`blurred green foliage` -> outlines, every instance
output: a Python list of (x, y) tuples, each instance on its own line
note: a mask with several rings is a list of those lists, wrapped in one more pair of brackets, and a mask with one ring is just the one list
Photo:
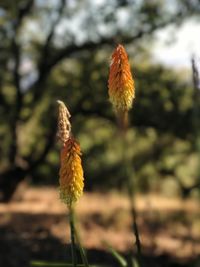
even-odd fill
[(1, 194), (9, 190), (11, 195), (19, 182), (29, 175), (33, 184), (58, 183), (59, 157), (59, 145), (55, 139), (57, 112), (56, 100), (60, 99), (66, 103), (72, 115), (73, 132), (80, 142), (82, 149), (86, 189), (122, 187), (123, 181), (120, 165), (121, 158), (120, 137), (117, 131), (113, 110), (108, 100), (107, 85), (110, 57), (116, 43), (121, 42), (125, 44), (129, 55), (136, 86), (136, 98), (130, 114), (130, 128), (128, 135), (130, 146), (126, 149), (132, 168), (132, 177), (137, 181), (138, 189), (144, 192), (151, 190), (173, 194), (188, 195), (188, 189), (198, 181), (199, 175), (197, 171), (198, 155), (194, 148), (194, 92), (191, 74), (183, 70), (178, 72), (155, 63), (151, 59), (152, 42), (155, 31), (172, 23), (178, 25), (186, 19), (197, 14), (199, 10), (198, 1), (175, 1), (173, 8), (164, 1), (111, 1), (106, 5), (90, 1), (49, 1), (17, 0), (19, 1), (1, 1), (0, 14), (0, 46), (2, 52), (0, 56), (0, 151), (1, 155), (0, 170), (0, 180)]
[[(181, 193), (179, 186), (179, 181), (185, 185), (192, 185), (198, 178), (197, 172), (198, 156), (193, 149), (193, 127), (192, 123), (193, 101), (193, 90), (192, 83), (184, 79), (185, 73), (178, 72), (147, 62), (139, 63), (135, 62), (132, 66), (136, 87), (136, 98), (130, 116), (130, 129), (128, 135), (130, 147), (126, 150), (132, 164), (133, 172), (132, 177), (137, 179), (140, 190), (145, 191), (153, 190), (171, 194)], [(60, 98), (68, 105), (72, 115), (73, 132), (81, 144), (83, 152), (83, 160), (86, 182), (86, 188), (110, 188), (123, 186), (123, 176), (120, 165), (122, 154), (119, 136), (111, 104), (109, 103), (107, 91), (108, 63), (109, 53), (99, 52), (87, 54), (84, 58), (73, 59), (55, 69), (49, 84), (48, 96), (45, 101), (51, 96), (53, 100)], [(42, 184), (46, 176), (46, 182), (53, 181), (57, 183), (57, 177), (59, 162), (58, 153), (59, 145), (48, 154), (47, 162), (42, 163), (33, 175), (37, 178), (43, 176)], [(46, 119), (42, 114), (41, 107), (46, 104), (43, 102), (38, 106), (39, 118)], [(34, 129), (40, 129), (41, 125), (40, 121), (33, 126)], [(35, 142), (34, 148), (40, 137), (36, 130)], [(52, 112), (56, 112), (56, 106)], [(22, 147), (26, 147), (25, 143)]]

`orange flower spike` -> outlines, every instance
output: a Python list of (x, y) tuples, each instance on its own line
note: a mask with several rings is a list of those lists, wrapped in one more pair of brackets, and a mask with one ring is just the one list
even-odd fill
[(61, 151), (61, 165), (59, 175), (60, 173), (60, 180), (59, 178), (60, 188), (60, 197), (63, 202), (69, 206), (69, 207), (79, 199), (83, 192), (84, 182), (83, 172), (81, 160), (81, 152), (80, 147), (76, 140), (72, 137), (69, 137), (69, 138), (65, 144), (65, 145)]
[(122, 45), (118, 45), (112, 55), (112, 60), (110, 66), (110, 71), (109, 75), (108, 86), (109, 90), (108, 91), (110, 100), (114, 107), (116, 113), (119, 120), (124, 124), (129, 110), (131, 109), (133, 100), (135, 96), (134, 80), (133, 79), (131, 74), (130, 65), (129, 63), (127, 54), (124, 47)]
[(61, 200), (70, 207), (76, 202), (83, 193), (84, 181), (82, 165), (81, 158), (81, 152), (80, 147), (78, 143), (72, 136), (71, 129), (71, 125), (69, 120), (70, 114), (65, 104), (61, 101), (57, 101), (59, 105), (58, 128), (58, 134), (62, 143), (61, 158), (61, 164), (59, 173), (60, 195)]

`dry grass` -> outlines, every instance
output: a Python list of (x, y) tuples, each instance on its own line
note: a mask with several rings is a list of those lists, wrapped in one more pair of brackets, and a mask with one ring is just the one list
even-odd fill
[[(199, 203), (190, 200), (184, 201), (177, 199), (168, 199), (163, 197), (152, 195), (140, 196), (136, 198), (136, 204), (139, 214), (139, 228), (141, 233), (143, 248), (145, 253), (150, 253), (156, 256), (165, 254), (177, 259), (183, 261), (197, 257), (200, 253), (200, 234), (199, 230), (200, 222), (200, 216)], [(22, 200), (14, 201), (6, 205), (0, 203), (0, 227), (7, 230), (7, 235), (3, 237), (9, 241), (9, 233), (18, 237), (26, 241), (30, 248), (34, 251), (41, 250), (41, 246), (37, 248), (38, 240), (44, 239), (50, 236), (62, 244), (69, 243), (69, 230), (67, 220), (67, 208), (58, 200), (58, 193), (56, 189), (47, 187), (48, 188), (27, 188), (23, 193)], [(120, 251), (125, 252), (133, 249), (134, 237), (131, 230), (131, 218), (129, 215), (129, 203), (126, 198), (116, 193), (85, 193), (76, 208), (81, 236), (84, 246), (88, 249), (94, 249), (105, 250), (104, 241), (108, 241), (115, 248)]]

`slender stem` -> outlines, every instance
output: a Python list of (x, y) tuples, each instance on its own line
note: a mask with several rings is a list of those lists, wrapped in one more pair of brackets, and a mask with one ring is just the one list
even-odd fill
[(71, 245), (72, 251), (72, 257), (73, 263), (75, 267), (77, 266), (77, 262), (75, 248), (75, 240), (78, 245), (82, 261), (85, 267), (89, 267), (89, 266), (86, 254), (84, 249), (82, 245), (81, 244), (78, 232), (75, 226), (75, 216), (74, 211), (72, 207), (70, 207), (70, 221), (71, 237), (71, 241), (72, 247)]
[(75, 232), (74, 217), (74, 212), (72, 206), (70, 206), (69, 209), (69, 221), (70, 225), (71, 237), (71, 246), (72, 262), (74, 267), (77, 267), (77, 259), (76, 254), (75, 239)]
[(141, 267), (142, 263), (142, 259), (141, 244), (139, 232), (138, 228), (137, 217), (137, 212), (135, 207), (134, 198), (134, 187), (130, 180), (128, 173), (127, 174), (126, 185), (128, 193), (130, 205), (132, 220), (132, 226), (135, 237), (135, 242), (137, 250), (137, 255), (138, 261)]
[[(141, 263), (142, 254), (141, 249), (141, 244), (139, 232), (137, 222), (137, 212), (135, 208), (133, 196), (133, 192), (130, 191), (132, 190), (129, 190), (129, 196), (131, 207), (131, 212), (133, 223), (133, 230), (135, 235), (136, 241), (137, 253), (139, 262)], [(130, 189), (130, 187), (128, 188)]]
[[(120, 134), (122, 138), (122, 143), (123, 147), (122, 148), (122, 152), (123, 158), (122, 158), (124, 169), (125, 180), (125, 184), (127, 191), (130, 203), (131, 208), (132, 224), (133, 231), (135, 236), (137, 252), (137, 258), (140, 265), (141, 267), (142, 265), (142, 260), (141, 243), (140, 238), (137, 221), (137, 213), (135, 208), (134, 197), (134, 187), (129, 174), (130, 167), (129, 162), (129, 160), (127, 156), (127, 149), (129, 146), (127, 139), (127, 128), (125, 129), (120, 129), (119, 127)], [(127, 123), (128, 121), (128, 116), (127, 118)]]
[(82, 245), (81, 244), (79, 236), (77, 231), (75, 227), (75, 235), (77, 243), (79, 247), (79, 249), (81, 256), (82, 261), (85, 267), (89, 267), (88, 259), (87, 258), (86, 253)]

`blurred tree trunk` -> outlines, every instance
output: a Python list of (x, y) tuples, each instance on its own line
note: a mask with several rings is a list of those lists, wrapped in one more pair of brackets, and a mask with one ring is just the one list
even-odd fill
[(8, 202), (11, 198), (13, 194), (18, 186), (20, 182), (24, 180), (27, 174), (27, 173), (24, 169), (15, 166), (14, 168), (8, 170), (1, 174), (0, 179), (0, 189), (1, 187), (0, 196), (0, 201), (3, 202)]

